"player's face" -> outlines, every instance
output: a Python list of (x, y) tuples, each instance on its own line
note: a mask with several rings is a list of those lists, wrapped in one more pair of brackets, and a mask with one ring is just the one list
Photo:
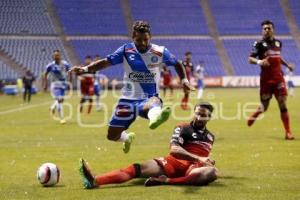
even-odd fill
[(145, 53), (147, 51), (148, 47), (150, 44), (151, 35), (148, 33), (143, 33), (135, 32), (133, 37), (133, 41), (137, 49), (140, 53)]
[(190, 54), (188, 54), (184, 57), (186, 57), (186, 60), (190, 61), (192, 59), (192, 55)]
[(86, 58), (85, 61), (85, 65), (89, 65), (92, 61), (91, 58)]
[(60, 62), (61, 58), (61, 56), (59, 52), (54, 52), (53, 55), (53, 60), (56, 62)]
[(272, 24), (266, 24), (262, 26), (262, 34), (264, 38), (269, 38), (273, 37), (274, 33), (274, 30)]
[(210, 119), (210, 111), (208, 109), (201, 107), (196, 107), (195, 111), (194, 112), (194, 117), (193, 121), (194, 125), (195, 126), (200, 128), (205, 127), (205, 126)]

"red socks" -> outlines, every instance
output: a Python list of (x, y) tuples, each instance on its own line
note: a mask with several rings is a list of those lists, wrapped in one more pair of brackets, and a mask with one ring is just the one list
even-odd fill
[(285, 130), (286, 133), (291, 133), (289, 120), (289, 116), (287, 111), (285, 112), (281, 112), (281, 119), (283, 123)]
[(118, 170), (113, 171), (100, 176), (96, 176), (95, 179), (96, 184), (99, 185), (111, 184), (118, 183), (122, 183), (130, 180), (140, 175), (136, 172), (136, 168), (135, 165), (131, 165), (126, 168)]

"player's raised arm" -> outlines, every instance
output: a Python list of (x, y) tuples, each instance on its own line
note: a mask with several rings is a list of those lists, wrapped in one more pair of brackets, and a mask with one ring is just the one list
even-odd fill
[(79, 75), (80, 74), (84, 73), (85, 72), (97, 72), (95, 71), (101, 70), (107, 67), (113, 65), (107, 60), (109, 59), (105, 58), (100, 60), (95, 61), (88, 65), (81, 67), (83, 66), (75, 66), (70, 69), (70, 72), (73, 72)]

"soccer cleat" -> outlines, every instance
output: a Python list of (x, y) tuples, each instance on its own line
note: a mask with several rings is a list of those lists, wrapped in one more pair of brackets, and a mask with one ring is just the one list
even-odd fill
[(251, 127), (255, 121), (255, 119), (253, 119), (249, 118), (247, 121), (248, 128), (249, 127)]
[(130, 151), (130, 147), (132, 143), (135, 138), (136, 134), (135, 136), (135, 133), (131, 132), (129, 133), (128, 134), (128, 138), (123, 144), (123, 151), (124, 153), (128, 153)]
[(162, 109), (160, 115), (158, 115), (156, 119), (150, 121), (149, 123), (149, 127), (150, 129), (154, 129), (156, 128), (166, 121), (167, 121), (171, 113), (171, 109), (170, 107), (166, 107)]
[(294, 140), (295, 139), (293, 135), (290, 133), (286, 133), (285, 139), (288, 140)]
[(94, 177), (91, 173), (91, 172), (86, 163), (84, 159), (81, 158), (79, 162), (79, 172), (82, 178), (83, 183), (83, 187), (86, 189), (91, 189), (97, 187), (95, 183), (95, 181)]
[(65, 119), (61, 119), (60, 122), (60, 124), (66, 124), (66, 120)]

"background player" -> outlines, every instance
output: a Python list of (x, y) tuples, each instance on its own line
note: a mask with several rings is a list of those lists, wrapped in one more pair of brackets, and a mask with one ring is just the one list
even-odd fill
[(294, 90), (295, 86), (293, 80), (294, 72), (288, 68), (286, 68), (286, 77), (288, 92), (288, 96), (289, 94), (292, 98), (294, 95)]
[(191, 122), (189, 123), (178, 125), (174, 130), (171, 141), (170, 149), (170, 153), (167, 157), (162, 157), (149, 160), (140, 164), (136, 163), (129, 166), (123, 169), (112, 171), (102, 175), (93, 176), (85, 161), (81, 158), (80, 163), (80, 173), (83, 180), (83, 184), (86, 189), (90, 189), (99, 186), (110, 184), (122, 183), (135, 178), (144, 177), (151, 177), (145, 182), (145, 186), (151, 186), (163, 184), (178, 185), (205, 185), (217, 179), (217, 170), (214, 166), (214, 161), (209, 158), (209, 156), (214, 140), (214, 136), (211, 132), (207, 130), (206, 125), (210, 119), (214, 108), (208, 103), (200, 103), (195, 106), (194, 111), (194, 116)]
[[(79, 76), (81, 92), (80, 109), (81, 114), (83, 111), (83, 106), (86, 101), (89, 101), (87, 114), (89, 114), (91, 111), (93, 103), (94, 87), (94, 73), (91, 73), (87, 72), (85, 73), (84, 73)], [(89, 55), (85, 57), (85, 61), (84, 65), (89, 65), (92, 61), (91, 55), (90, 57)]]
[[(190, 79), (193, 73), (193, 68), (192, 57), (192, 53), (188, 51), (188, 52), (185, 53), (185, 57), (182, 63), (183, 63), (184, 68), (185, 68), (188, 81), (190, 81)], [(181, 105), (182, 109), (186, 110), (188, 109), (187, 105), (189, 100), (189, 92), (188, 90), (184, 90), (184, 96), (181, 101)]]
[(163, 66), (162, 74), (163, 82), (163, 94), (164, 98), (166, 96), (166, 92), (167, 88), (169, 88), (171, 93), (170, 94), (172, 97), (173, 93), (172, 78), (171, 72), (170, 69), (167, 68), (167, 66)]
[(46, 67), (44, 78), (44, 90), (47, 90), (47, 84), (48, 76), (50, 73), (51, 85), (51, 93), (54, 98), (54, 102), (50, 108), (51, 113), (54, 115), (56, 108), (59, 114), (61, 124), (65, 124), (66, 120), (64, 119), (63, 106), (65, 91), (67, 86), (68, 86), (66, 82), (67, 72), (70, 68), (70, 65), (66, 61), (61, 59), (61, 54), (59, 50), (54, 50), (52, 55), (53, 61), (49, 63)]
[(124, 76), (124, 86), (122, 90), (122, 96), (116, 107), (109, 125), (107, 138), (110, 140), (123, 142), (123, 151), (127, 153), (136, 134), (125, 132), (138, 115), (149, 120), (149, 129), (155, 129), (169, 118), (171, 110), (169, 107), (162, 109), (162, 101), (159, 97), (159, 91), (160, 73), (162, 65), (173, 65), (182, 81), (185, 90), (193, 89), (186, 77), (185, 71), (181, 63), (164, 47), (150, 43), (151, 37), (150, 25), (144, 21), (136, 21), (133, 26), (133, 36), (132, 34), (133, 43), (124, 44), (113, 53), (102, 59), (82, 68), (83, 67), (75, 67), (71, 70), (76, 73), (93, 72), (103, 69), (109, 66), (124, 63), (124, 67), (125, 71)]
[(26, 95), (27, 97), (27, 102), (29, 103), (31, 99), (32, 87), (33, 82), (35, 81), (35, 77), (34, 76), (30, 71), (31, 70), (27, 70), (23, 78), (22, 78), (24, 89), (23, 98), (24, 104), (26, 100)]
[(197, 82), (198, 92), (197, 98), (200, 99), (202, 99), (203, 95), (204, 87), (205, 87), (204, 82), (204, 76), (205, 72), (204, 63), (203, 61), (199, 61), (199, 63), (196, 67), (195, 71), (194, 72), (194, 77), (195, 77)]
[(272, 21), (266, 20), (261, 23), (263, 39), (262, 40), (256, 41), (253, 46), (253, 49), (250, 55), (249, 60), (249, 64), (256, 64), (261, 67), (260, 82), (260, 92), (261, 106), (257, 110), (248, 120), (248, 126), (251, 126), (259, 115), (267, 110), (269, 105), (270, 100), (273, 94), (277, 100), (278, 104), (281, 114), (281, 119), (283, 123), (285, 130), (285, 137), (288, 141), (294, 139), (294, 138), (290, 129), (290, 125), (289, 116), (286, 104), (287, 97), (287, 93), (285, 81), (283, 75), (281, 68), (281, 64), (285, 65), (288, 68), (293, 72), (293, 66), (282, 59), (281, 52), (282, 42), (274, 38), (274, 25)]

